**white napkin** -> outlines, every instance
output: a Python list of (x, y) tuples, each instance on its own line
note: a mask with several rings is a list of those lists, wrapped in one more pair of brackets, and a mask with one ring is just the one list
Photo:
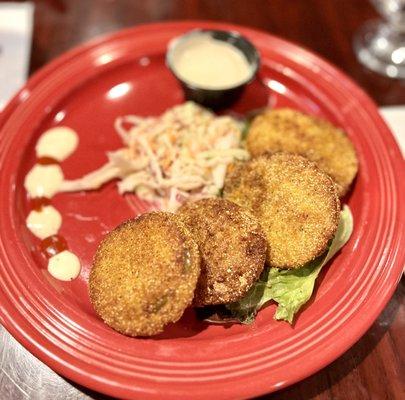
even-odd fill
[(398, 143), (404, 157), (405, 157), (405, 106), (392, 106), (388, 107), (381, 107), (380, 110), (381, 113), (386, 122), (391, 129)]
[(27, 78), (31, 43), (34, 7), (32, 3), (23, 3), (7, 2), (5, 3), (0, 3), (0, 110), (4, 107), (6, 103), (23, 84)]

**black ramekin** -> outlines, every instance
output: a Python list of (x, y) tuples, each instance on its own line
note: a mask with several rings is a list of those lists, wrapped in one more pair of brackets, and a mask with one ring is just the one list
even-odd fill
[[(212, 109), (216, 110), (228, 107), (238, 100), (247, 84), (251, 82), (255, 77), (260, 65), (260, 57), (258, 51), (252, 43), (236, 31), (211, 30), (199, 29), (195, 29), (179, 37), (175, 38), (169, 43), (166, 55), (166, 63), (168, 67), (181, 84), (184, 91), (186, 100), (190, 100)], [(189, 39), (193, 35), (206, 34), (208, 33), (215, 39), (230, 43), (237, 48), (243, 53), (251, 67), (251, 74), (244, 82), (240, 83), (236, 86), (222, 89), (213, 89), (196, 86), (182, 79), (177, 73), (173, 65), (173, 53), (177, 46), (184, 41)]]

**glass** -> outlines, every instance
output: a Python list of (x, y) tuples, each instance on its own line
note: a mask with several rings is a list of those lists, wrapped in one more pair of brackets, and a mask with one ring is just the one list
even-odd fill
[(383, 20), (371, 21), (365, 24), (357, 33), (354, 39), (354, 50), (360, 62), (367, 67), (386, 76), (393, 78), (405, 78), (405, 0), (371, 0), (371, 2), (383, 18)]

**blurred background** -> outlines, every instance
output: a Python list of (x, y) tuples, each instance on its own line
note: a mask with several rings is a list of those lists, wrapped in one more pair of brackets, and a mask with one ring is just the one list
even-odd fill
[[(0, 109), (29, 75), (62, 53), (97, 36), (144, 23), (169, 20), (219, 20), (253, 27), (287, 39), (316, 52), (343, 70), (368, 92), (379, 106), (389, 106), (405, 104), (405, 79), (398, 79), (405, 74), (405, 0), (164, 0), (45, 0), (8, 2), (0, 0)], [(384, 116), (396, 134), (405, 121), (405, 111), (396, 107), (382, 110)], [(405, 132), (396, 139), (404, 142)]]
[[(405, 139), (405, 95), (405, 79), (400, 79), (401, 67), (405, 62), (405, 0), (202, 0), (38, 0), (29, 2), (0, 2), (0, 97), (3, 103), (20, 87), (28, 76), (64, 52), (97, 36), (143, 23), (170, 20), (219, 20), (256, 28), (292, 41), (317, 53), (341, 69), (362, 87), (382, 109), (383, 114), (394, 129), (400, 142)], [(272, 395), (271, 399), (403, 399), (405, 391), (404, 371), (405, 285), (403, 279), (393, 298), (383, 313), (368, 332), (354, 347), (332, 364), (315, 375), (279, 393)], [(20, 346), (0, 326), (0, 396), (1, 400), (18, 399), (70, 399), (107, 398), (65, 380), (54, 373)], [(370, 20), (379, 20), (378, 24), (370, 25)]]
[[(370, 93), (376, 102), (381, 105), (405, 104), (405, 80), (400, 81), (387, 78), (369, 70), (360, 64), (353, 49), (353, 41), (356, 33), (366, 21), (382, 18), (371, 2), (366, 0), (201, 0), (38, 0), (30, 3), (35, 4), (31, 57), (29, 72), (33, 72), (65, 51), (96, 36), (143, 23), (168, 20), (187, 20), (198, 19), (221, 20), (257, 28), (295, 42), (316, 52), (342, 69)], [(391, 3), (396, 0), (380, 1), (382, 3)]]

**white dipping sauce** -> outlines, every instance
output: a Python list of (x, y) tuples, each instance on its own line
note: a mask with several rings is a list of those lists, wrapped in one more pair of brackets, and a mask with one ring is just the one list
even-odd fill
[(80, 274), (81, 266), (79, 258), (73, 253), (67, 250), (65, 250), (51, 257), (48, 262), (48, 272), (55, 278), (64, 281), (69, 281), (74, 279)]
[(58, 232), (60, 228), (62, 223), (62, 219), (61, 214), (51, 205), (42, 207), (40, 211), (32, 210), (29, 214), (26, 220), (26, 224), (29, 230), (37, 237), (42, 240), (49, 236), (54, 235)]
[(173, 50), (172, 66), (178, 76), (183, 80), (198, 87), (210, 89), (224, 89), (237, 86), (247, 81), (252, 76), (252, 69), (243, 53), (237, 48), (231, 44), (226, 42), (214, 39), (211, 35), (202, 33), (197, 35), (193, 35), (181, 42), (179, 42)]
[(35, 149), (38, 158), (45, 157), (49, 157), (58, 161), (62, 161), (71, 155), (77, 147), (79, 139), (77, 133), (69, 127), (56, 127), (48, 130), (42, 134), (38, 141)]
[[(71, 155), (77, 147), (78, 143), (78, 136), (75, 131), (67, 127), (55, 127), (42, 134), (37, 143), (35, 148), (37, 158), (51, 158), (57, 161), (62, 161)], [(25, 177), (24, 186), (29, 196), (32, 198), (44, 197), (50, 199), (58, 192), (64, 180), (64, 176), (61, 167), (57, 164), (35, 164)], [(62, 224), (62, 216), (53, 206), (47, 205), (38, 210), (31, 210), (26, 220), (26, 225), (33, 234), (40, 239), (43, 240), (50, 236), (57, 234)], [(81, 266), (79, 258), (73, 253), (67, 250), (65, 250), (51, 257), (48, 261), (48, 271), (54, 278), (64, 281), (70, 281), (76, 278), (80, 274)]]
[(50, 198), (57, 193), (63, 181), (63, 174), (62, 170), (60, 166), (55, 164), (48, 165), (44, 165), (36, 164), (29, 172), (25, 177), (24, 186), (27, 192), (31, 198), (41, 197), (45, 197)]

